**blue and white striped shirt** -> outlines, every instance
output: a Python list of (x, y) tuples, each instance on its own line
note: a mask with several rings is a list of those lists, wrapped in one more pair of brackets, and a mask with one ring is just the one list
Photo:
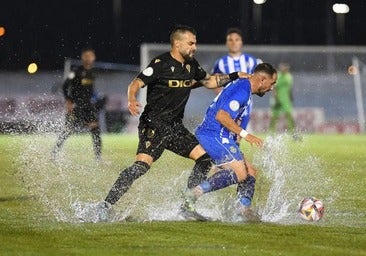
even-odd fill
[[(213, 74), (218, 73), (227, 74), (240, 71), (245, 73), (252, 74), (256, 66), (263, 61), (259, 60), (248, 54), (243, 53), (238, 57), (233, 57), (229, 55), (226, 55), (217, 60), (214, 67), (212, 71)], [(246, 111), (246, 113), (241, 121), (241, 127), (246, 130), (250, 119), (250, 114), (252, 107), (252, 100)]]
[(233, 57), (229, 55), (226, 55), (216, 61), (214, 68), (212, 73), (217, 73), (228, 74), (230, 73), (239, 71), (244, 72), (251, 74), (259, 63), (256, 58), (248, 54), (243, 53), (238, 57)]

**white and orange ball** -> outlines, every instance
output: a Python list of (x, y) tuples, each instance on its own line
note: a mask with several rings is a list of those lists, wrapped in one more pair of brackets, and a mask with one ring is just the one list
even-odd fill
[(308, 221), (318, 221), (323, 218), (325, 208), (323, 202), (318, 199), (314, 197), (305, 197), (300, 203), (298, 212), (301, 218)]

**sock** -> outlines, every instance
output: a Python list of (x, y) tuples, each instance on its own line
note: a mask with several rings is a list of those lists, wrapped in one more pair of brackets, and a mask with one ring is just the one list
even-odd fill
[(112, 187), (109, 192), (106, 198), (104, 200), (112, 205), (116, 203), (122, 196), (125, 192), (126, 193), (136, 179), (143, 175), (149, 170), (150, 166), (146, 163), (142, 161), (136, 161), (133, 165), (127, 168), (122, 171)]
[(204, 181), (207, 177), (207, 175), (212, 165), (212, 163), (211, 159), (207, 153), (206, 153), (197, 159), (195, 165), (192, 170), (191, 174), (188, 179), (187, 188), (191, 189), (195, 187)]
[(250, 206), (254, 195), (255, 190), (255, 186), (256, 178), (253, 176), (248, 174), (247, 178), (243, 181), (238, 184), (237, 191), (241, 204), (245, 206)]
[(71, 135), (72, 131), (72, 130), (67, 127), (65, 127), (61, 132), (59, 136), (58, 137), (56, 144), (53, 150), (53, 154), (57, 154), (60, 150), (62, 146), (68, 137)]
[(99, 160), (101, 156), (101, 146), (102, 148), (101, 138), (100, 136), (101, 132), (99, 127), (95, 127), (97, 128), (92, 128), (90, 131), (92, 135), (93, 145), (94, 151), (96, 158), (97, 159)]
[(214, 174), (205, 181), (203, 182), (199, 185), (204, 193), (205, 193), (218, 190), (224, 188), (233, 184), (237, 184), (238, 180), (236, 175), (233, 171), (229, 170), (220, 170)]

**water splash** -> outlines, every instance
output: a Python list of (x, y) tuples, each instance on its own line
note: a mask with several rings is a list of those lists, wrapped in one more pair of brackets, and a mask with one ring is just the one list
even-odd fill
[[(48, 135), (42, 134), (38, 135), (24, 136), (21, 152), (18, 157), (19, 168), (18, 173), (32, 196), (40, 201), (44, 207), (44, 211), (48, 218), (63, 222), (77, 223), (82, 222), (97, 222), (96, 210), (97, 202), (103, 199), (118, 175), (121, 165), (126, 166), (130, 163), (130, 158), (126, 157), (125, 162), (107, 161), (99, 163), (90, 160), (93, 156), (92, 145), (88, 135), (71, 137), (60, 155), (59, 163), (50, 162), (50, 151), (56, 139), (54, 134)], [(254, 201), (255, 206), (265, 222), (273, 222), (285, 224), (305, 223), (298, 218), (296, 211), (300, 200), (306, 196), (316, 196), (322, 199), (326, 206), (325, 222), (331, 226), (338, 214), (338, 220), (350, 216), (360, 219), (365, 216), (356, 216), (346, 212), (337, 213), (334, 202), (339, 196), (336, 190), (334, 182), (323, 172), (320, 160), (305, 150), (302, 143), (293, 142), (290, 136), (283, 135), (266, 138), (266, 149), (254, 153), (254, 162), (260, 171)], [(113, 208), (114, 212), (112, 221), (118, 222), (127, 220), (142, 221), (170, 221), (183, 220), (179, 215), (179, 209), (182, 202), (181, 194), (185, 187), (190, 170), (186, 169), (182, 171), (179, 163), (170, 160), (171, 155), (165, 155), (159, 160), (161, 164), (156, 166), (147, 174), (137, 180), (131, 188)], [(205, 195), (198, 201), (197, 210), (202, 214), (216, 220), (228, 222), (242, 222), (236, 213), (235, 204), (235, 186), (226, 189)], [(109, 152), (105, 148), (105, 155), (113, 155), (113, 152)]]
[[(320, 160), (308, 152), (302, 150), (303, 146), (302, 142), (294, 142), (291, 136), (283, 134), (278, 136), (268, 137), (265, 142), (265, 147), (262, 153), (255, 155), (255, 161), (260, 163), (262, 176), (269, 184), (269, 189), (267, 194), (262, 198), (257, 198), (258, 209), (263, 221), (285, 223), (283, 224), (302, 223), (297, 214), (297, 209), (299, 201), (304, 197), (309, 196), (316, 196), (322, 198), (329, 204), (337, 197), (337, 193), (333, 192), (333, 181), (323, 173)], [(333, 194), (324, 194), (331, 190)], [(262, 185), (259, 183), (258, 188)]]
[(286, 165), (281, 164), (280, 158), (288, 154), (282, 135), (277, 137), (270, 137), (266, 140), (265, 151), (261, 154), (260, 159), (263, 166), (262, 172), (266, 178), (272, 181), (272, 182), (265, 205), (260, 209), (260, 213), (263, 221), (275, 222), (280, 220), (288, 215), (288, 209), (290, 205), (288, 201), (287, 194), (284, 187), (286, 179), (286, 169), (290, 168), (289, 167), (287, 162)]

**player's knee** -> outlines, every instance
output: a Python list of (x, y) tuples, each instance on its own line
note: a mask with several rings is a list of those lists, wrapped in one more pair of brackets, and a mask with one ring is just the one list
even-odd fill
[(200, 158), (205, 155), (207, 155), (208, 157), (208, 155), (205, 151), (201, 145), (196, 145), (198, 146), (194, 147), (192, 151), (190, 152), (189, 157), (192, 159), (197, 161)]
[(247, 166), (247, 170), (248, 174), (254, 177), (258, 176), (257, 175), (257, 171), (252, 165), (247, 163), (246, 166)]
[(100, 135), (101, 131), (99, 127), (100, 126), (98, 126), (90, 128), (90, 132), (94, 135)]
[(153, 162), (157, 160), (157, 158), (155, 159), (151, 156), (148, 154), (142, 153), (140, 153), (136, 155), (135, 163), (136, 162), (143, 162), (149, 165), (150, 166), (151, 166)]
[(98, 123), (96, 122), (92, 122), (88, 124), (89, 129), (92, 130), (100, 130), (99, 127)]
[(246, 160), (245, 163), (245, 165), (247, 169), (247, 173), (252, 176), (255, 177), (256, 177), (257, 171), (250, 162)]
[(257, 173), (256, 169), (252, 168), (248, 168), (248, 174), (254, 177), (256, 177)]
[(244, 181), (247, 177), (248, 174), (247, 174), (246, 170), (242, 169), (238, 170), (234, 170), (235, 173), (237, 177), (238, 182), (240, 182)]

